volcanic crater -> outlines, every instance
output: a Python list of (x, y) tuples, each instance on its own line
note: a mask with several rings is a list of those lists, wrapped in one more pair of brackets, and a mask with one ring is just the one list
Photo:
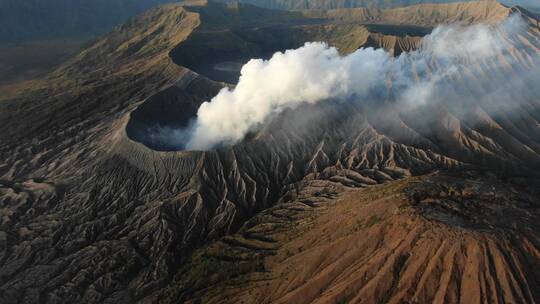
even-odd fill
[[(416, 29), (403, 35), (400, 26), (428, 28), (451, 22), (496, 24), (516, 12), (526, 23), (526, 31), (505, 38), (528, 46), (509, 50), (516, 64), (506, 66), (512, 73), (535, 65), (540, 52), (538, 20), (518, 8), (509, 8), (492, 1), (421, 5), (388, 10), (362, 9), (286, 12), (271, 11), (247, 5), (195, 2), (160, 6), (122, 25), (46, 77), (12, 89), (0, 104), (0, 190), (0, 303), (93, 303), (110, 302), (261, 303), (410, 302), (460, 303), (467, 302), (531, 303), (540, 300), (540, 253), (538, 184), (540, 168), (540, 104), (535, 90), (516, 113), (493, 112), (484, 99), (468, 105), (466, 119), (461, 105), (427, 104), (405, 114), (394, 107), (369, 108), (359, 103), (344, 103), (337, 107), (329, 103), (283, 112), (243, 142), (213, 150), (185, 152), (182, 143), (163, 141), (153, 130), (176, 130), (188, 127), (200, 104), (216, 95), (228, 80), (196, 68), (205, 63), (239, 62), (311, 41), (325, 41), (347, 55), (363, 46), (383, 47), (396, 54), (417, 48), (425, 31)], [(502, 76), (491, 69), (500, 61), (472, 62), (461, 85), (469, 89), (473, 100), (479, 93), (476, 83), (494, 90), (488, 81)], [(312, 118), (316, 121), (301, 129), (297, 125)], [(275, 42), (285, 31), (285, 45)], [(372, 24), (386, 25), (375, 34)], [(431, 61), (429, 67), (435, 70), (439, 63)]]

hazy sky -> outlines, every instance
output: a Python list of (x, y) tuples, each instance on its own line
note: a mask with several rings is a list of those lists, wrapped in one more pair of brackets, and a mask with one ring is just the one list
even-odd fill
[(501, 2), (506, 4), (515, 5), (529, 6), (536, 7), (540, 7), (540, 0), (502, 0)]

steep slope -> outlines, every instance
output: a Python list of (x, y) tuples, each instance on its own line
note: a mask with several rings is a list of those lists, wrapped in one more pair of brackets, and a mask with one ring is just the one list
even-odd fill
[[(198, 26), (199, 20), (197, 15), (186, 11), (179, 5), (170, 5), (157, 8), (127, 23), (76, 56), (44, 79), (28, 87), (30, 95), (46, 96), (38, 105), (30, 98), (22, 98), (2, 102), (0, 114), (6, 124), (0, 135), (5, 143), (9, 137), (23, 138), (41, 133), (38, 130), (51, 119), (56, 121), (53, 127), (63, 128), (68, 120), (87, 120), (98, 112), (111, 111), (110, 107), (117, 107), (122, 98), (116, 98), (114, 102), (104, 103), (99, 101), (99, 95), (108, 98), (104, 90), (120, 92), (124, 89), (133, 90), (147, 89), (145, 85), (136, 85), (145, 82), (146, 78), (154, 79), (147, 84), (156, 90), (167, 82), (174, 82), (186, 70), (173, 64), (167, 54), (170, 49), (188, 37), (194, 28)], [(123, 92), (129, 112), (129, 102), (135, 103), (139, 100), (134, 92)], [(85, 96), (92, 97), (90, 103), (81, 103), (71, 104), (73, 100), (80, 100)], [(28, 117), (26, 124), (17, 123), (23, 117)], [(32, 112), (41, 113), (37, 115), (28, 115)], [(44, 131), (52, 131), (49, 126)], [(72, 112), (72, 107), (79, 108)], [(83, 112), (85, 117), (79, 117)]]
[(358, 190), (345, 187), (340, 183), (318, 180), (306, 182), (274, 207), (263, 212), (246, 223), (239, 231), (197, 251), (161, 298), (162, 303), (182, 302), (187, 303), (402, 303), (533, 303), (539, 298), (538, 273), (535, 266), (540, 261), (537, 225), (539, 208), (536, 189), (519, 182), (503, 183), (492, 177), (472, 174), (441, 174), (437, 173)]
[[(147, 147), (134, 139), (152, 125), (186, 126), (198, 105), (225, 85), (173, 63), (193, 63), (203, 48), (194, 48), (207, 33), (218, 39), (215, 51), (236, 45), (234, 36), (250, 42), (245, 48), (248, 55), (266, 51), (263, 38), (252, 33), (300, 33), (294, 42), (320, 37), (350, 52), (366, 43), (376, 46), (404, 45), (401, 50), (415, 49), (413, 38), (392, 31), (396, 27), (376, 28), (377, 34), (366, 23), (341, 24), (326, 20), (314, 20), (304, 13), (275, 12), (241, 5), (228, 7), (203, 3), (162, 6), (128, 22), (86, 50), (45, 79), (31, 84), (0, 103), (0, 215), (0, 299), (2, 303), (79, 302), (115, 302), (120, 303), (195, 300), (200, 296), (219, 302), (221, 273), (213, 277), (205, 268), (217, 266), (211, 261), (197, 260), (208, 247), (217, 246), (218, 253), (229, 246), (255, 249), (255, 259), (265, 265), (250, 262), (253, 252), (245, 252), (246, 263), (223, 264), (225, 270), (238, 270), (255, 282), (263, 265), (272, 274), (289, 272), (265, 254), (273, 251), (272, 231), (265, 232), (265, 227), (276, 225), (278, 237), (295, 239), (290, 246), (322, 245), (293, 235), (288, 225), (302, 205), (327, 205), (340, 213), (354, 208), (354, 202), (372, 201), (371, 193), (384, 194), (375, 184), (406, 185), (411, 177), (443, 170), (483, 170), (488, 173), (479, 176), (481, 187), (473, 189), (481, 210), (490, 206), (491, 197), (481, 196), (492, 178), (501, 183), (498, 202), (516, 213), (516, 219), (534, 228), (537, 210), (534, 190), (515, 189), (520, 194), (514, 198), (513, 181), (503, 182), (497, 179), (527, 177), (530, 186), (538, 176), (539, 116), (538, 98), (518, 118), (510, 115), (495, 117), (479, 103), (477, 126), (468, 123), (451, 107), (422, 108), (408, 116), (403, 113), (355, 104), (309, 106), (285, 112), (235, 146), (206, 151), (177, 151)], [(481, 211), (460, 206), (461, 197), (451, 194), (411, 194), (414, 207), (398, 185), (388, 204), (376, 202), (374, 210), (353, 210), (361, 219), (362, 232), (353, 236), (358, 242), (371, 242), (365, 235), (374, 235), (382, 243), (366, 246), (387, 255), (435, 248), (425, 243), (391, 247), (409, 230), (384, 230), (372, 213), (378, 210), (387, 222), (406, 223), (408, 228), (419, 227), (409, 235), (415, 240), (435, 226), (434, 237), (441, 242), (458, 230), (454, 222), (469, 224), (471, 216)], [(397, 299), (410, 299), (414, 296), (397, 294), (400, 279), (386, 280), (405, 264), (410, 275), (420, 258), (395, 257), (392, 261), (372, 260), (382, 267), (380, 278), (374, 278), (378, 265), (347, 274), (339, 271), (322, 275), (321, 281), (337, 280), (339, 285), (300, 282), (313, 278), (318, 266), (325, 267), (329, 261), (308, 261), (312, 274), (298, 274), (290, 285), (287, 279), (268, 282), (277, 289), (275, 296), (261, 294), (265, 287), (232, 283), (231, 299), (289, 300), (298, 297), (315, 301), (354, 297), (357, 276), (366, 273), (366, 282), (394, 282), (369, 295), (376, 302), (383, 301), (385, 290)], [(450, 298), (462, 292), (456, 287), (446, 289), (411, 287), (415, 279), (400, 282), (419, 294), (419, 299)], [(463, 9), (439, 7), (449, 21), (461, 20), (472, 22), (493, 21), (484, 11), (463, 15)], [(471, 231), (462, 244), (473, 252), (505, 240)], [(538, 54), (540, 44), (535, 19), (525, 19), (531, 22), (526, 36), (513, 37), (529, 43), (527, 54)], [(313, 214), (312, 225), (342, 233), (353, 226), (349, 219), (341, 226)], [(515, 259), (515, 265), (539, 265), (533, 244), (524, 258)], [(528, 245), (524, 240), (520, 245), (507, 244), (489, 252), (501, 255)], [(487, 253), (480, 258), (491, 271), (486, 282), (499, 270)], [(447, 182), (446, 177), (425, 186), (431, 189), (472, 176), (462, 175)], [(497, 297), (514, 290), (512, 281), (498, 292), (489, 285), (489, 293)], [(537, 299), (537, 293), (516, 290), (513, 299)], [(433, 272), (426, 284), (446, 280), (449, 274)], [(452, 284), (463, 279), (462, 262), (451, 275)], [(405, 213), (393, 218), (393, 204), (406, 204)], [(509, 228), (490, 218), (478, 225)], [(525, 50), (513, 50), (518, 58), (525, 58), (518, 69), (527, 64)], [(368, 251), (353, 251), (353, 258), (371, 258)], [(489, 64), (477, 61), (471, 68), (479, 66), (489, 73)], [(211, 62), (216, 53), (210, 52), (198, 60)], [(342, 206), (336, 195), (351, 195)], [(243, 290), (260, 292), (256, 299), (246, 295)], [(320, 299), (315, 287), (329, 289)], [(516, 279), (522, 274), (515, 267), (510, 274)], [(450, 265), (433, 257), (434, 265)], [(530, 204), (512, 206), (514, 199)], [(475, 240), (487, 244), (473, 249)], [(338, 260), (339, 267), (348, 264), (348, 259)], [(423, 125), (417, 117), (431, 117)], [(518, 279), (533, 287), (532, 279)], [(363, 192), (353, 192), (353, 188), (368, 188)], [(420, 28), (433, 23), (420, 21)], [(379, 18), (378, 25), (391, 23)], [(437, 202), (426, 207), (434, 196)], [(317, 121), (306, 127), (304, 121)], [(535, 241), (535, 233), (526, 239)], [(470, 191), (460, 185), (460, 192)], [(247, 231), (252, 226), (261, 231)]]
[[(3, 124), (1, 132), (2, 209), (1, 234), (2, 267), (0, 299), (4, 304), (22, 300), (29, 302), (77, 301), (84, 297), (88, 302), (97, 302), (118, 296), (125, 302), (130, 303), (136, 295), (126, 293), (129, 283), (145, 263), (132, 245), (118, 235), (126, 219), (121, 214), (133, 212), (137, 206), (114, 200), (113, 196), (134, 201), (138, 195), (131, 181), (122, 186), (116, 183), (109, 184), (109, 192), (98, 193), (96, 186), (105, 180), (99, 177), (102, 166), (114, 159), (106, 147), (107, 139), (115, 137), (118, 125), (138, 103), (172, 84), (189, 71), (173, 64), (167, 52), (187, 37), (199, 23), (198, 15), (185, 11), (180, 5), (168, 5), (150, 11), (118, 29), (75, 58), (47, 78), (23, 88), (24, 93), (13, 99), (2, 101), (0, 113)], [(105, 230), (109, 230), (117, 241), (103, 239)], [(68, 290), (63, 287), (73, 279), (81, 281)], [(21, 227), (32, 226), (26, 236), (19, 234)], [(119, 177), (132, 175), (122, 172), (127, 166), (115, 173)], [(19, 280), (18, 276), (35, 278), (25, 283)], [(88, 233), (96, 228), (102, 231), (97, 234)], [(66, 272), (67, 268), (78, 269), (71, 273)], [(110, 252), (117, 254), (116, 258), (111, 257)], [(117, 257), (120, 264), (113, 265)], [(29, 239), (39, 240), (30, 244)], [(92, 277), (85, 277), (88, 270)], [(103, 226), (106, 213), (107, 223)]]

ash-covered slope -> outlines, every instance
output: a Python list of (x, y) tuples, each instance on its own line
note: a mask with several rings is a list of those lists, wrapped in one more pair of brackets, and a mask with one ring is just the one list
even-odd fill
[[(220, 286), (203, 279), (212, 273), (197, 271), (212, 264), (202, 261), (199, 265), (193, 251), (225, 236), (245, 231), (255, 223), (247, 221), (265, 210), (271, 214), (268, 225), (294, 217), (293, 209), (276, 210), (308, 191), (301, 204), (309, 205), (320, 196), (332, 201), (335, 186), (345, 192), (440, 170), (480, 170), (490, 172), (491, 178), (539, 177), (538, 99), (532, 99), (525, 110), (495, 117), (478, 103), (473, 125), (454, 108), (438, 105), (422, 107), (406, 115), (391, 107), (373, 107), (369, 104), (322, 104), (286, 111), (236, 145), (208, 151), (173, 151), (157, 148), (154, 141), (143, 141), (151, 126), (175, 128), (186, 125), (200, 104), (226, 85), (189, 71), (200, 62), (218, 62), (240, 58), (215, 58), (217, 54), (235, 54), (241, 44), (244, 56), (261, 55), (315, 39), (325, 40), (347, 52), (366, 44), (397, 49), (390, 41), (410, 41), (400, 51), (415, 49), (420, 38), (391, 33), (400, 26), (370, 29), (365, 20), (344, 24), (329, 18), (312, 18), (312, 13), (274, 12), (243, 5), (230, 7), (201, 3), (196, 6), (169, 5), (154, 9), (114, 31), (51, 75), (0, 103), (0, 168), (0, 243), (0, 297), (2, 303), (81, 302), (136, 302), (196, 300), (202, 290), (220, 303)], [(518, 39), (530, 47), (512, 50), (521, 65), (509, 69), (518, 71), (532, 62), (526, 59), (538, 54), (539, 46), (537, 21), (521, 13), (528, 24), (525, 34), (507, 38)], [(498, 14), (469, 13), (463, 22), (501, 22), (512, 10), (496, 5), (488, 8)], [(503, 200), (530, 201), (528, 207), (515, 206), (534, 222), (538, 203), (533, 194), (515, 197), (501, 190)], [(417, 12), (383, 11), (376, 24), (401, 25)], [(455, 7), (430, 5), (426, 10), (446, 12), (438, 22), (459, 21), (464, 11), (458, 3)], [(453, 233), (454, 221), (444, 221), (453, 208), (446, 207), (427, 220), (443, 220), (437, 236), (442, 239)], [(225, 237), (221, 242), (255, 250), (255, 255), (264, 259), (266, 250)], [(271, 35), (294, 34), (289, 45), (272, 45)], [(490, 73), (489, 63), (477, 61), (470, 69)], [(283, 290), (301, 286), (295, 283), (283, 288), (275, 296), (294, 299)], [(298, 292), (296, 298), (309, 302), (319, 297)], [(466, 83), (473, 86), (480, 74), (471, 73)], [(383, 291), (368, 298), (375, 302), (384, 301)], [(249, 263), (244, 274), (263, 271)], [(463, 277), (463, 272), (452, 272), (453, 285)], [(465, 210), (467, 219), (485, 209)], [(268, 244), (264, 233), (249, 236)], [(481, 233), (474, 225), (464, 227), (472, 234)], [(537, 256), (530, 255), (528, 264), (538, 265)], [(242, 256), (232, 259), (233, 268), (241, 264)], [(382, 241), (393, 231), (380, 231)], [(345, 281), (353, 280), (360, 272), (352, 272)], [(426, 292), (423, 299), (432, 300), (436, 295)], [(436, 25), (427, 21), (415, 25), (420, 27)], [(532, 272), (522, 282), (537, 278)], [(499, 298), (501, 291), (494, 289), (490, 293)], [(526, 299), (537, 299), (537, 293), (530, 293)], [(395, 219), (385, 212), (390, 222), (399, 223)], [(356, 294), (351, 286), (346, 296)], [(485, 280), (494, 280), (494, 271)], [(418, 199), (421, 207), (427, 197)], [(384, 278), (393, 271), (380, 273)], [(445, 297), (444, 289), (436, 297)], [(225, 253), (217, 258), (227, 260)]]

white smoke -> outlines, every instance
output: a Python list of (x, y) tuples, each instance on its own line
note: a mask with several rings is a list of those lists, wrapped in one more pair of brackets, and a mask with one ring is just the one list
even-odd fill
[[(399, 99), (410, 106), (426, 103), (441, 80), (452, 76), (472, 62), (480, 60), (487, 60), (504, 52), (507, 46), (501, 34), (521, 29), (519, 17), (512, 17), (499, 26), (475, 25), (466, 27), (460, 25), (440, 26), (424, 39), (420, 50), (402, 54), (396, 59), (383, 49), (364, 48), (345, 56), (340, 56), (336, 49), (320, 42), (310, 42), (295, 50), (275, 53), (270, 60), (253, 59), (243, 66), (238, 84), (234, 89), (224, 88), (210, 101), (204, 103), (200, 106), (190, 139), (186, 145), (186, 149), (197, 150), (209, 149), (219, 144), (231, 144), (243, 139), (246, 134), (260, 126), (269, 116), (288, 108), (294, 108), (305, 103), (315, 103), (326, 100), (348, 98), (352, 96), (359, 100), (365, 99), (375, 92), (385, 91), (386, 79), (391, 79)], [(430, 70), (414, 79), (408, 72), (413, 64), (420, 72), (422, 66), (435, 60), (439, 67), (436, 71)]]
[[(424, 38), (423, 42), (424, 46), (423, 51), (432, 53), (435, 58), (446, 60), (459, 60), (464, 58), (470, 61), (482, 59), (486, 59), (501, 53), (505, 47), (505, 42), (497, 31), (497, 28), (491, 28), (483, 24), (469, 26), (461, 26), (457, 25), (451, 26), (442, 26), (435, 28), (431, 34)], [(514, 18), (511, 18), (506, 21), (509, 26)]]
[(386, 66), (391, 59), (390, 55), (383, 50), (365, 49), (344, 57), (340, 56), (337, 50), (322, 43), (307, 43), (301, 48), (274, 54), (270, 60), (253, 59), (243, 66), (238, 84), (233, 90), (225, 88), (209, 102), (203, 103), (199, 109), (194, 133), (187, 146), (190, 149), (206, 149), (222, 142), (232, 143), (242, 139), (249, 130), (261, 123), (272, 113), (278, 112), (286, 108), (293, 108), (302, 103), (315, 103), (325, 99), (345, 97), (353, 93), (367, 92), (369, 88), (381, 82), (385, 77), (380, 72), (381, 67)]

